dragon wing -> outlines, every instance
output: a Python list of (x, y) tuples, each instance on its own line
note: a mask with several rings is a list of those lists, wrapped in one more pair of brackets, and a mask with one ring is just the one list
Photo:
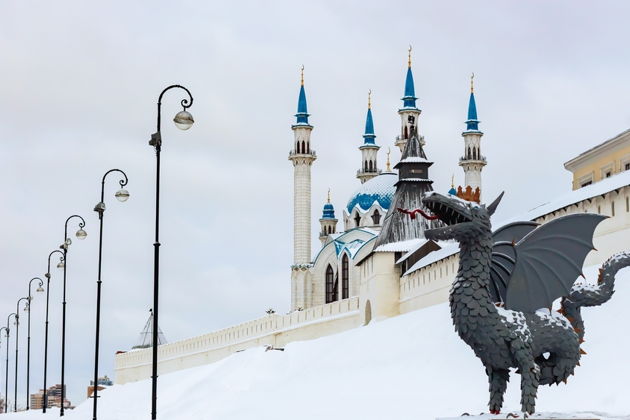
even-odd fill
[(521, 221), (506, 225), (496, 230), (493, 234), (493, 244), (490, 271), (491, 281), (489, 287), (489, 291), (493, 302), (505, 302), (507, 289), (508, 284), (516, 263), (516, 252), (513, 245), (518, 242), (525, 236), (537, 227), (540, 224), (529, 221)]
[(582, 267), (587, 254), (594, 249), (592, 241), (595, 228), (606, 216), (586, 213), (569, 215), (555, 219), (541, 226), (528, 234), (514, 246), (516, 260), (512, 274), (507, 285), (505, 304), (507, 309), (525, 312), (533, 312), (540, 308), (551, 307), (554, 300), (567, 295), (578, 276), (582, 274)]

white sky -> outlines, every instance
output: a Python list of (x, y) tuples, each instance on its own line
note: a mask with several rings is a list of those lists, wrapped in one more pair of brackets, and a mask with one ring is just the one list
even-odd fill
[[(0, 169), (2, 175), (0, 217), (0, 326), (27, 288), (29, 278), (44, 274), (47, 254), (62, 242), (65, 217), (77, 212), (87, 218), (88, 240), (74, 243), (69, 254), (67, 380), (71, 401), (82, 401), (93, 370), (93, 334), (98, 226), (94, 205), (99, 199), (101, 174), (114, 166), (128, 171), (131, 199), (122, 205), (113, 198), (117, 179), (110, 178), (107, 188), (103, 265), (102, 374), (113, 376), (113, 352), (134, 345), (151, 307), (154, 177), (154, 153), (147, 143), (155, 127), (155, 103), (162, 88), (175, 82), (188, 86), (196, 99), (190, 110), (197, 122), (189, 132), (179, 132), (170, 122), (183, 96), (173, 91), (164, 98), (163, 158), (161, 326), (170, 341), (204, 333), (262, 315), (269, 306), (283, 312), (288, 309), (292, 237), (292, 164), (286, 159), (293, 140), (290, 128), (296, 108), (301, 64), (306, 65), (306, 89), (313, 130), (312, 144), (319, 156), (313, 167), (313, 250), (317, 250), (317, 220), (329, 186), (338, 216), (359, 181), (353, 178), (359, 166), (368, 88), (373, 90), (373, 110), (382, 168), (386, 153), (397, 134), (408, 43), (412, 44), (416, 92), (422, 112), (420, 123), (436, 191), (449, 190), (451, 174), (464, 181), (457, 160), (462, 152), (470, 73), (474, 71), (483, 150), (489, 162), (483, 173), (486, 200), (506, 189), (499, 218), (521, 212), (570, 189), (570, 174), (561, 167), (564, 161), (630, 127), (629, 106), (628, 3), (622, 1), (436, 2), (279, 2), (111, 1), (107, 2), (6, 0), (1, 2)], [(53, 271), (49, 384), (59, 383), (61, 272)], [(39, 295), (33, 303), (31, 392), (42, 386), (43, 300)], [(25, 390), (20, 383), (21, 404)]]

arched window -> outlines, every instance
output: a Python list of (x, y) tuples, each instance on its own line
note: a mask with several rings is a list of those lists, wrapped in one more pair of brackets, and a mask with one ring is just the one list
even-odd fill
[(367, 172), (368, 170), (368, 162), (366, 161), (364, 161), (364, 171)]
[(372, 162), (370, 159), (368, 166), (369, 168), (369, 172), (372, 172), (373, 168)]
[(407, 139), (408, 137), (408, 129), (406, 125), (404, 128), (404, 136), (403, 134), (404, 139)]
[(472, 157), (472, 152), (470, 146), (468, 149), (468, 159), (471, 159)]
[(381, 215), (377, 209), (376, 208), (372, 216), (372, 220), (374, 225), (378, 225), (380, 222)]
[(361, 217), (359, 213), (357, 212), (354, 218), (355, 223), (355, 227), (359, 227), (360, 225)]
[(306, 153), (306, 145), (304, 141), (302, 141), (302, 152), (303, 154)]
[(334, 273), (332, 268), (329, 264), (326, 269), (325, 282), (325, 289), (326, 303), (330, 303), (335, 300), (334, 291)]
[(345, 299), (349, 297), (349, 263), (347, 254), (344, 253), (342, 260), (342, 299)]
[(307, 153), (310, 153), (310, 143), (311, 142), (307, 143), (306, 148)]

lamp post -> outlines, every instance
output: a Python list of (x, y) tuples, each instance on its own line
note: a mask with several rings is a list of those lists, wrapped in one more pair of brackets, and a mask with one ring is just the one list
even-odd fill
[(29, 399), (30, 385), (30, 353), (31, 331), (31, 303), (33, 299), (31, 289), (33, 281), (38, 280), (39, 284), (36, 292), (40, 293), (44, 291), (43, 287), (43, 280), (38, 277), (33, 277), (29, 282), (29, 288), (28, 303), (26, 308), (24, 309), (28, 311), (28, 326), (27, 349), (27, 371), (26, 406), (26, 410), (30, 409)]
[(46, 304), (45, 327), (44, 371), (43, 379), (44, 383), (43, 392), (43, 413), (46, 413), (47, 405), (47, 366), (48, 344), (48, 337), (49, 315), (49, 301), (50, 281), (51, 277), (50, 270), (50, 261), (53, 254), (58, 253), (60, 254), (60, 261), (57, 266), (59, 268), (63, 268), (65, 265), (64, 261), (63, 252), (59, 250), (54, 250), (49, 254), (48, 259), (47, 271), (45, 275), (47, 280), (46, 295)]
[[(0, 332), (5, 331), (5, 336), (7, 339), (7, 363), (5, 377), (5, 383), (6, 387), (5, 392), (5, 398), (3, 402), (3, 412), (6, 413), (8, 404), (7, 403), (8, 395), (7, 397), (8, 387), (8, 362), (9, 340), (9, 330), (8, 326), (6, 327), (0, 327)], [(7, 321), (7, 326), (8, 324), (8, 319)]]
[(193, 97), (188, 89), (180, 85), (171, 85), (164, 89), (159, 96), (157, 106), (157, 132), (152, 135), (149, 144), (155, 148), (156, 154), (156, 194), (155, 217), (154, 265), (153, 316), (154, 314), (152, 337), (152, 409), (151, 416), (152, 420), (156, 420), (157, 410), (157, 388), (158, 348), (159, 280), (159, 214), (160, 192), (160, 158), (162, 141), (161, 138), (161, 103), (163, 95), (171, 89), (178, 88), (183, 90), (188, 94), (188, 99), (180, 100), (183, 110), (176, 114), (174, 120), (175, 124), (179, 129), (186, 130), (190, 128), (194, 122), (193, 117), (187, 110), (193, 104)]
[(17, 412), (17, 399), (18, 377), (18, 371), (19, 359), (18, 355), (19, 343), (19, 308), (20, 302), (24, 300), (24, 301), (28, 302), (29, 297), (23, 297), (17, 300), (16, 307), (15, 323), (16, 327), (16, 343), (15, 347), (16, 347), (15, 368), (15, 372), (14, 395), (14, 411)]
[(63, 290), (62, 313), (62, 343), (61, 366), (61, 393), (60, 416), (64, 416), (65, 392), (65, 341), (66, 319), (66, 285), (67, 263), (67, 255), (69, 246), (72, 242), (70, 238), (68, 238), (68, 222), (74, 218), (78, 218), (82, 221), (78, 222), (79, 229), (76, 233), (76, 237), (81, 240), (86, 238), (87, 234), (83, 228), (85, 227), (85, 221), (80, 215), (72, 215), (66, 219), (64, 231), (64, 240), (60, 247), (63, 252), (63, 258), (64, 262), (63, 267)]
[(120, 188), (114, 195), (119, 201), (124, 202), (129, 198), (129, 192), (123, 188), (128, 182), (127, 175), (121, 169), (111, 169), (103, 175), (100, 201), (97, 204), (94, 209), (98, 214), (99, 218), (99, 240), (98, 263), (97, 295), (96, 316), (95, 359), (94, 365), (93, 402), (93, 420), (97, 419), (98, 383), (99, 346), (100, 338), (100, 321), (101, 289), (102, 284), (101, 275), (102, 251), (103, 231), (103, 218), (106, 207), (104, 201), (104, 196), (105, 182), (107, 175), (113, 172), (119, 172), (125, 179), (119, 180)]
[(8, 382), (9, 362), (9, 355), (10, 333), (10, 326), (9, 328), (10, 317), (12, 316), (16, 317), (18, 315), (15, 313), (10, 313), (7, 318), (7, 324), (5, 328), (7, 341), (6, 361), (5, 374), (5, 398), (7, 401), (5, 401), (5, 412), (8, 412)]

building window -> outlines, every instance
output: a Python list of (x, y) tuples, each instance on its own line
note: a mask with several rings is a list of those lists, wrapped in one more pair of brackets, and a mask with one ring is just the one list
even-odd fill
[(592, 184), (592, 181), (590, 180), (581, 184), (581, 187), (584, 187)]
[(344, 253), (342, 260), (342, 299), (345, 299), (349, 297), (349, 263), (347, 254)]
[(615, 205), (614, 201), (612, 202), (611, 203), (611, 214), (613, 218), (615, 215)]
[(376, 208), (372, 216), (372, 220), (374, 225), (378, 225), (380, 222), (381, 215), (377, 209)]
[(597, 210), (598, 208), (598, 214), (601, 214), (601, 206), (598, 205)]
[(630, 198), (628, 197), (625, 198), (626, 206), (626, 212), (630, 212)]
[(608, 170), (605, 174), (606, 179), (607, 178), (611, 176), (613, 174), (609, 171)]
[(355, 226), (358, 227), (360, 226), (361, 217), (359, 213), (357, 212), (354, 218), (355, 222)]
[(630, 161), (629, 163), (625, 163), (624, 168), (624, 170), (630, 170)]
[(334, 301), (335, 300), (334, 291), (334, 273), (332, 268), (329, 264), (326, 270), (325, 282), (326, 298), (326, 303), (330, 303)]

